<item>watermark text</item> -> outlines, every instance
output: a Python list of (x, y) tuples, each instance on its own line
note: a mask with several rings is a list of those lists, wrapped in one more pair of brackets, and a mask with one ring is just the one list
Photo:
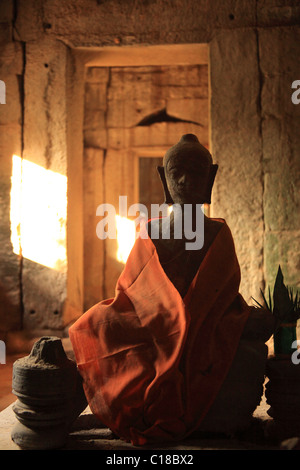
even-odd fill
[[(291, 358), (293, 364), (298, 365), (300, 362), (300, 340), (294, 340), (291, 346), (292, 349), (297, 349), (292, 353)], [(299, 349), (298, 347), (299, 345)]]
[(4, 342), (5, 341), (0, 340), (0, 364), (6, 364), (6, 346)]
[(4, 81), (0, 80), (0, 104), (6, 104), (6, 86)]
[(298, 105), (300, 102), (300, 80), (294, 80), (291, 86), (292, 89), (297, 89), (292, 93), (291, 98), (293, 104)]
[[(157, 239), (161, 236), (164, 239), (171, 239), (171, 228), (170, 207), (168, 204), (151, 204), (151, 214), (148, 214), (148, 210), (145, 205), (138, 203), (131, 205), (128, 209), (127, 202), (127, 196), (119, 196), (119, 208), (118, 215), (126, 218), (135, 217), (134, 222), (136, 229), (136, 235), (142, 238), (148, 238), (148, 231), (142, 229), (150, 219), (162, 219), (163, 229), (161, 234), (159, 224), (151, 226), (151, 239)], [(204, 239), (204, 214), (201, 203), (194, 206), (191, 204), (184, 204), (182, 208), (179, 204), (175, 204), (171, 207), (175, 215), (172, 219), (172, 238), (177, 239), (185, 238), (186, 242), (185, 247), (188, 250), (198, 250), (203, 247)], [(96, 227), (96, 233), (98, 238), (102, 240), (108, 238), (113, 239), (117, 239), (116, 208), (111, 204), (102, 204), (97, 207), (96, 215), (102, 217)]]

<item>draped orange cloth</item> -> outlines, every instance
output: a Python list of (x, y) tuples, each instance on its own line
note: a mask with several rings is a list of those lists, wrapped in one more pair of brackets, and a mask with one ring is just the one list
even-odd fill
[(135, 445), (142, 445), (157, 442), (183, 439), (197, 429), (214, 401), (231, 365), (243, 330), (251, 309), (239, 293), (240, 271), (230, 230), (224, 220), (223, 225), (209, 249), (186, 295), (183, 299), (163, 270), (154, 245), (151, 239), (137, 239), (116, 286), (115, 297), (98, 303), (80, 317), (69, 330), (70, 336), (79, 370), (83, 378), (84, 389), (91, 410), (101, 421), (121, 438)]

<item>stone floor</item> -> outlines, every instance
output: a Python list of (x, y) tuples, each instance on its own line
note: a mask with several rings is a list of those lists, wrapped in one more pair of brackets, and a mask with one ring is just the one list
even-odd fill
[[(281, 446), (268, 444), (260, 440), (260, 431), (254, 427), (252, 433), (247, 436), (238, 438), (232, 438), (224, 436), (193, 436), (181, 442), (172, 445), (148, 446), (142, 448), (133, 446), (116, 438), (109, 429), (103, 427), (88, 408), (77, 418), (73, 426), (66, 442), (61, 450), (103, 450), (108, 451), (137, 450), (144, 450), (148, 451), (155, 450), (191, 451), (202, 450), (278, 450)], [(11, 404), (0, 413), (0, 450), (21, 450), (11, 439), (11, 431), (16, 422), (17, 422)], [(255, 415), (265, 418), (265, 413), (264, 404), (256, 411)]]
[[(269, 418), (267, 414), (268, 406), (263, 398), (261, 403), (254, 413), (253, 425), (247, 434), (236, 437), (222, 436), (193, 436), (181, 442), (174, 444), (157, 446), (153, 447), (149, 446), (141, 448), (133, 446), (116, 438), (109, 429), (103, 427), (90, 411), (89, 407), (78, 417), (73, 426), (65, 444), (61, 450), (92, 450), (119, 451), (132, 450), (137, 451), (144, 450), (150, 452), (154, 449), (156, 450), (173, 451), (179, 452), (205, 450), (279, 450), (283, 445), (271, 443), (266, 441), (262, 434), (262, 427)], [(12, 408), (13, 402), (0, 412), (0, 450), (21, 450), (11, 439), (11, 432), (13, 427), (17, 421)], [(7, 394), (4, 401), (12, 398), (16, 399), (13, 394)]]
[[(223, 436), (192, 436), (185, 440), (176, 444), (142, 448), (133, 446), (116, 438), (111, 431), (102, 425), (92, 414), (88, 408), (78, 417), (73, 426), (65, 444), (61, 450), (94, 450), (115, 451), (132, 450), (136, 452), (141, 450), (151, 452), (151, 450), (174, 451), (179, 452), (205, 450), (270, 450), (291, 449), (296, 450), (300, 442), (297, 437), (292, 440), (282, 442), (265, 437), (265, 428), (271, 421), (267, 413), (268, 407), (264, 395), (253, 416), (253, 424), (247, 433), (235, 437)], [(16, 399), (11, 390), (13, 362), (18, 358), (27, 354), (16, 354), (8, 357), (5, 365), (0, 365), (0, 450), (21, 450), (11, 439), (11, 430), (17, 421), (12, 409), (13, 403)], [(65, 349), (68, 349), (68, 344), (64, 344)]]

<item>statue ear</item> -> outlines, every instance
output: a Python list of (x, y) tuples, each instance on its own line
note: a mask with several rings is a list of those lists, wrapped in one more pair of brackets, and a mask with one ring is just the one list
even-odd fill
[(216, 164), (212, 164), (210, 168), (210, 172), (208, 177), (208, 181), (206, 190), (205, 199), (204, 203), (210, 204), (211, 202), (211, 195), (214, 182), (218, 168), (218, 165)]
[(159, 174), (163, 187), (165, 198), (165, 203), (168, 204), (173, 204), (173, 201), (168, 189), (165, 174), (164, 167), (162, 166), (157, 166), (157, 170)]

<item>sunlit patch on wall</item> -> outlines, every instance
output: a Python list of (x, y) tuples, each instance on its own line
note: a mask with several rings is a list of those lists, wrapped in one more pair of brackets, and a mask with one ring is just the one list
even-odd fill
[(44, 168), (27, 160), (22, 159), (18, 156), (13, 155), (11, 185), (10, 223), (11, 227), (11, 240), (14, 253), (40, 264), (56, 270), (65, 272), (67, 267), (66, 246), (67, 191), (67, 178), (63, 175)]
[(136, 230), (135, 221), (123, 216), (116, 215), (116, 225), (117, 241), (118, 247), (116, 256), (118, 261), (125, 264), (132, 248), (135, 242), (136, 236)]

